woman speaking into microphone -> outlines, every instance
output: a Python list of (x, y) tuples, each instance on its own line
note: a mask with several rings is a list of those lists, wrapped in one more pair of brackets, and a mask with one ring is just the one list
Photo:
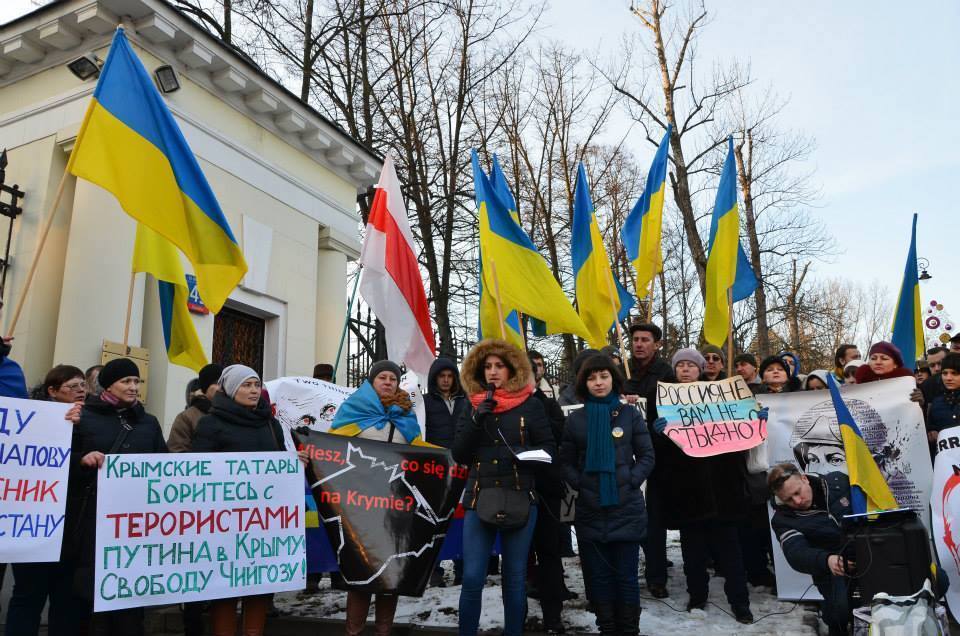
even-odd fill
[(459, 605), (459, 634), (469, 636), (477, 634), (489, 555), (498, 532), (501, 540), (504, 617), (504, 636), (519, 636), (522, 632), (526, 606), (526, 579), (527, 559), (537, 516), (534, 494), (534, 462), (520, 460), (517, 455), (526, 451), (542, 450), (549, 457), (555, 455), (556, 443), (542, 404), (533, 397), (534, 378), (528, 357), (507, 341), (487, 338), (474, 346), (462, 363), (461, 381), (473, 407), (462, 415), (451, 451), (456, 461), (470, 468), (462, 499), (465, 512), (463, 531), (463, 580)]

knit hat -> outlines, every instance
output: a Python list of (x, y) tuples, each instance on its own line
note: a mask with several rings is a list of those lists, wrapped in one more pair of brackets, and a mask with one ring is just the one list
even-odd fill
[(211, 363), (200, 369), (198, 381), (199, 379), (198, 389), (205, 394), (210, 386), (217, 383), (223, 372), (223, 368), (220, 364)]
[(226, 367), (219, 379), (219, 383), (224, 393), (232, 399), (240, 387), (247, 379), (254, 378), (261, 380), (256, 371), (246, 365), (235, 364)]
[(677, 351), (673, 356), (671, 360), (671, 366), (675, 369), (678, 363), (682, 361), (692, 362), (694, 364), (699, 368), (701, 372), (705, 369), (706, 362), (702, 354), (693, 348), (684, 348)]
[(870, 347), (868, 356), (875, 354), (884, 354), (893, 359), (897, 367), (903, 367), (903, 358), (900, 350), (893, 343), (886, 341), (881, 341), (876, 343), (875, 343)]
[(98, 382), (104, 389), (108, 389), (114, 383), (124, 378), (132, 376), (140, 378), (140, 372), (138, 367), (135, 362), (128, 358), (116, 358), (106, 363), (100, 372), (98, 378)]
[(398, 382), (402, 375), (401, 367), (394, 362), (389, 360), (382, 360), (376, 362), (371, 365), (367, 378), (371, 383), (381, 372), (388, 371), (394, 374)]
[(703, 346), (700, 350), (700, 354), (704, 356), (708, 354), (714, 354), (719, 355), (722, 361), (725, 361), (725, 353), (719, 346), (708, 344)]
[(740, 362), (746, 363), (756, 368), (758, 366), (757, 361), (755, 356), (749, 353), (744, 352), (739, 354), (735, 356), (733, 361), (734, 365)]
[(787, 363), (779, 356), (767, 356), (761, 363), (759, 369), (760, 377), (762, 378), (767, 368), (773, 364), (777, 364), (781, 366), (789, 377), (790, 372)]

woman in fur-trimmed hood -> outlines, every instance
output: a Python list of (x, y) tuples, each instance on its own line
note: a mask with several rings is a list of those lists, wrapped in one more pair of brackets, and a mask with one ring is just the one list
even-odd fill
[[(517, 636), (522, 633), (526, 604), (526, 563), (537, 515), (534, 494), (535, 462), (519, 461), (515, 454), (530, 450), (542, 450), (554, 457), (556, 453), (556, 442), (541, 401), (533, 397), (534, 378), (528, 357), (508, 342), (496, 339), (486, 339), (474, 346), (462, 362), (461, 381), (471, 406), (461, 417), (452, 450), (455, 461), (470, 467), (463, 498), (465, 513), (463, 531), (463, 579), (459, 606), (460, 634), (469, 636), (477, 633), (489, 554), (499, 531), (501, 541), (504, 618), (504, 636)], [(526, 492), (531, 502), (526, 525), (513, 529), (502, 529), (479, 518), (476, 508), (480, 492), (487, 490), (508, 489)]]

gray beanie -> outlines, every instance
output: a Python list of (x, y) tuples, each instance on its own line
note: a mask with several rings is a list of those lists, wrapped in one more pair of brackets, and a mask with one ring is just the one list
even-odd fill
[(259, 382), (260, 378), (256, 371), (246, 365), (235, 364), (226, 367), (223, 371), (218, 383), (226, 395), (232, 399), (242, 384), (249, 378), (256, 378)]
[(706, 362), (703, 356), (700, 352), (693, 348), (684, 348), (677, 351), (673, 356), (671, 362), (671, 366), (675, 369), (678, 363), (682, 361), (686, 361), (694, 363), (702, 372), (705, 368)]
[(383, 371), (388, 371), (394, 374), (398, 382), (402, 376), (401, 367), (394, 362), (389, 360), (381, 360), (372, 364), (369, 371), (367, 379), (372, 383), (375, 378)]

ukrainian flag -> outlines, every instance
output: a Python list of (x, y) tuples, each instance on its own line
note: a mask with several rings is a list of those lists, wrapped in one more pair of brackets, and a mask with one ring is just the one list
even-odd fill
[(898, 505), (891, 491), (864, 440), (862, 434), (842, 398), (837, 384), (832, 374), (826, 374), (843, 442), (851, 493), (851, 505), (854, 515), (883, 510), (896, 509)]
[(621, 230), (621, 236), (628, 258), (636, 272), (636, 291), (638, 297), (645, 296), (649, 293), (654, 278), (662, 269), (662, 252), (661, 248), (663, 209), (665, 193), (665, 184), (669, 159), (669, 142), (672, 129), (670, 125), (661, 141), (647, 176), (644, 192), (626, 219)]
[(728, 298), (728, 290), (732, 290), (732, 301), (737, 302), (750, 296), (759, 284), (739, 241), (738, 186), (732, 136), (728, 140), (728, 153), (724, 164), (711, 223), (706, 274), (705, 314), (703, 332), (706, 341), (717, 346), (722, 345), (727, 337), (729, 324), (731, 319)]
[[(484, 287), (483, 280), (483, 262), (482, 255), (479, 264), (480, 274), (478, 278), (480, 300), (479, 315), (478, 338), (493, 337), (497, 338), (501, 337), (498, 311), (492, 289)], [(519, 225), (519, 217), (516, 203), (496, 157), (494, 155), (490, 178), (491, 185), (501, 200), (506, 203), (511, 217)], [(526, 348), (519, 315), (515, 308), (501, 307), (505, 314), (505, 330), (506, 340), (522, 350)]]
[(905, 365), (912, 370), (916, 361), (923, 358), (925, 353), (925, 341), (921, 315), (921, 307), (916, 250), (916, 236), (917, 214), (913, 214), (911, 241), (904, 272), (904, 276), (898, 298), (893, 324), (892, 342), (899, 348), (902, 353)]
[[(623, 303), (618, 291), (619, 287), (612, 274), (607, 254), (596, 219), (583, 162), (578, 165), (578, 173), (574, 196), (571, 251), (577, 303), (580, 317), (591, 336), (586, 339), (589, 346), (598, 349), (607, 344), (607, 334), (621, 314)], [(629, 296), (629, 304), (633, 305), (633, 299)]]
[(69, 171), (110, 191), (128, 214), (175, 245), (193, 265), (200, 295), (212, 312), (218, 312), (226, 299), (248, 270), (241, 250), (188, 144), (146, 71), (129, 45), (122, 28), (118, 28), (72, 152), (68, 166)]
[(476, 151), (472, 149), (472, 164), (475, 182), (475, 194), (478, 213), (483, 279), (484, 287), (494, 290), (490, 264), (495, 261), (502, 306), (513, 308), (527, 315), (538, 316), (545, 321), (547, 333), (571, 333), (587, 339), (590, 335), (541, 256), (528, 236), (510, 215), (508, 204), (502, 201), (481, 169)]
[(149, 273), (157, 280), (160, 302), (162, 326), (168, 357), (171, 363), (198, 371), (208, 363), (188, 309), (188, 287), (178, 251), (174, 245), (142, 223), (138, 226), (133, 258), (133, 271)]

